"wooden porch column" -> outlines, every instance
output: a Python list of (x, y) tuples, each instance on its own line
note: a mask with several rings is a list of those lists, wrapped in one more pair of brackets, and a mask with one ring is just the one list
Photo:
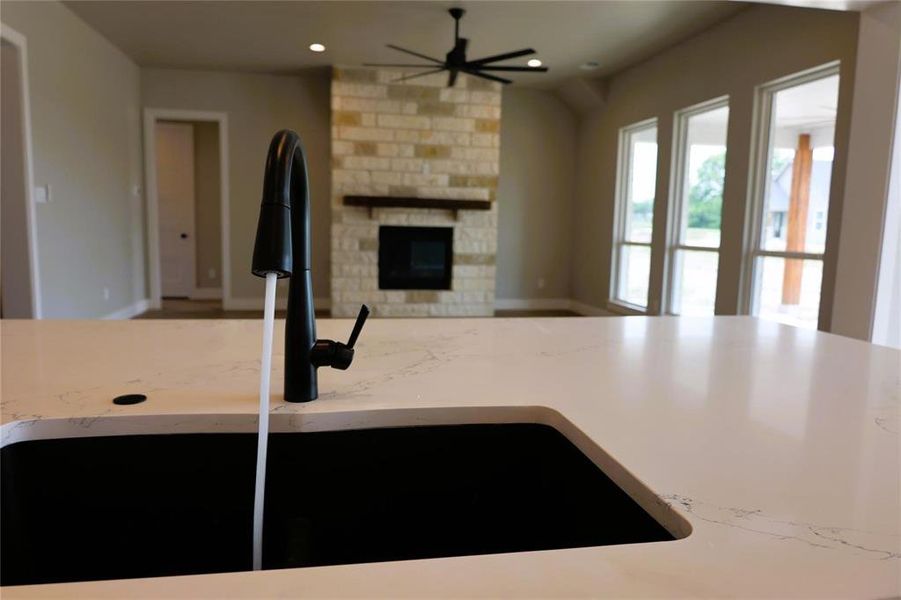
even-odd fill
[[(787, 218), (786, 251), (804, 252), (808, 214), (812, 164), (812, 151), (809, 134), (801, 134), (798, 139), (798, 144), (794, 158), (791, 188)], [(789, 305), (799, 304), (801, 288), (803, 261), (799, 259), (785, 259), (782, 298), (782, 304)]]

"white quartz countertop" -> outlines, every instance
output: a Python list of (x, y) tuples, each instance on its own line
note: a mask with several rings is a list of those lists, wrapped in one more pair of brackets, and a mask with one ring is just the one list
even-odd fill
[[(62, 597), (655, 597), (837, 597), (885, 598), (901, 596), (900, 352), (860, 342), (745, 317), (698, 318), (617, 318), (369, 320), (361, 336), (353, 366), (347, 372), (320, 369), (320, 400), (305, 405), (281, 402), (283, 322), (276, 324), (273, 431), (376, 426), (397, 421), (452, 422), (461, 414), (471, 421), (559, 414), (690, 523), (691, 535), (671, 542), (257, 572), (3, 588), (3, 598)], [(6, 321), (0, 322), (2, 445), (29, 439), (140, 432), (254, 431), (262, 324), (257, 321)], [(318, 336), (345, 340), (352, 324), (346, 320), (319, 320)], [(112, 396), (140, 392), (150, 398), (137, 406), (114, 406)]]

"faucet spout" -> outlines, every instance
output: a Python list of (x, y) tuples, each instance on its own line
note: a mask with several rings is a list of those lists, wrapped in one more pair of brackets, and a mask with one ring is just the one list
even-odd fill
[[(284, 397), (288, 402), (306, 402), (318, 398), (317, 368), (321, 366), (346, 369), (353, 359), (353, 343), (348, 345), (333, 341), (316, 339), (311, 272), (311, 225), (308, 174), (304, 150), (299, 135), (291, 130), (281, 130), (275, 134), (270, 144), (265, 168), (262, 200), (252, 261), (252, 274), (263, 278), (268, 273), (276, 273), (279, 278), (290, 278), (285, 331), (285, 366)], [(370, 311), (364, 304), (354, 330), (358, 333)]]
[(309, 185), (305, 154), (299, 135), (290, 130), (281, 130), (275, 134), (270, 144), (265, 167), (261, 211), (253, 257), (252, 269), (255, 275), (264, 277), (266, 272), (277, 272), (280, 277), (290, 277), (295, 268), (300, 271), (310, 269), (311, 262)]

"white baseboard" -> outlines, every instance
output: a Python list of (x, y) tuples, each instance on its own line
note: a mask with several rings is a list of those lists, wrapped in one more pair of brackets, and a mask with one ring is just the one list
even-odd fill
[(189, 298), (193, 300), (216, 300), (222, 298), (222, 289), (214, 287), (205, 287), (203, 288), (195, 288), (190, 295)]
[(569, 310), (584, 316), (611, 316), (614, 314), (604, 309), (570, 299), (566, 298), (541, 298), (537, 299), (495, 299), (495, 310)]
[[(223, 301), (223, 308), (226, 310), (254, 310), (263, 311), (263, 298), (228, 298)], [(331, 304), (329, 298), (314, 298), (314, 308), (318, 310), (328, 310)], [(276, 309), (283, 310), (287, 308), (287, 298), (285, 295), (276, 298)]]
[(101, 317), (104, 320), (121, 320), (130, 319), (145, 312), (149, 309), (151, 304), (149, 299), (143, 299), (133, 304), (113, 312)]

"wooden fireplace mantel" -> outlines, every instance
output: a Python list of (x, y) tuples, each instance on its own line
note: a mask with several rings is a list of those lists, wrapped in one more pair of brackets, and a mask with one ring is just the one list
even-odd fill
[(410, 197), (345, 195), (343, 202), (345, 206), (360, 206), (369, 208), (370, 217), (374, 208), (411, 208), (452, 210), (456, 215), (459, 210), (491, 210), (492, 202), (488, 200), (472, 200)]

